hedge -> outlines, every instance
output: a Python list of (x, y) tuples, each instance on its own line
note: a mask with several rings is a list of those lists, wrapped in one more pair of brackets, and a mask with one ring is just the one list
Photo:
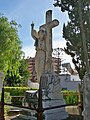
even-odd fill
[(66, 91), (62, 91), (63, 96), (65, 100), (66, 104), (70, 104), (80, 102), (79, 100), (80, 100), (79, 96), (80, 98), (79, 92), (75, 91), (64, 90)]
[[(33, 88), (33, 89), (32, 88), (28, 88), (28, 87), (4, 87), (4, 92), (9, 92), (11, 97), (11, 101), (13, 104), (15, 104), (15, 105), (22, 105), (22, 99), (24, 98), (22, 96), (24, 96), (25, 91), (27, 91), (27, 90), (37, 90)], [(16, 96), (15, 98), (14, 96)], [(19, 96), (19, 97), (18, 97)], [(21, 97), (20, 97), (21, 96)]]
[[(36, 90), (36, 89), (32, 89), (27, 87), (6, 87), (4, 89), (5, 92), (9, 92), (12, 97), (11, 102), (18, 105), (21, 105), (22, 104), (22, 99), (26, 90)], [(63, 97), (64, 97), (66, 104), (76, 103), (76, 102), (79, 102), (79, 93), (77, 91), (68, 91), (68, 90), (62, 91)], [(13, 97), (13, 96), (19, 96), (19, 97)], [(21, 97), (20, 97), (21, 96)]]
[(9, 92), (11, 96), (24, 96), (25, 91), (30, 90), (35, 90), (37, 90), (33, 88), (33, 89), (32, 88), (24, 87), (4, 87), (4, 92)]

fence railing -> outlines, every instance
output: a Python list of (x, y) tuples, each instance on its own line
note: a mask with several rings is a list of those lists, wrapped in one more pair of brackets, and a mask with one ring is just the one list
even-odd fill
[[(0, 102), (0, 106), (4, 105), (2, 106), (6, 105), (20, 108), (30, 110), (35, 110), (37, 112), (38, 116), (37, 115), (37, 120), (44, 120), (40, 118), (42, 118), (41, 115), (38, 114), (43, 114), (44, 111), (47, 110), (55, 109), (64, 107), (69, 106), (76, 106), (80, 104), (81, 104), (81, 102), (70, 104), (66, 104), (58, 106), (49, 107), (45, 108), (34, 108), (22, 106), (13, 104), (5, 103)], [(4, 111), (3, 114), (2, 112), (3, 116), (4, 117), (0, 116), (0, 120), (5, 120), (4, 115)], [(38, 117), (39, 115), (39, 119)], [(2, 111), (2, 110), (1, 109), (1, 111)]]
[(38, 108), (27, 107), (13, 104), (5, 103), (4, 100), (4, 87), (2, 88), (2, 92), (0, 106), (0, 120), (5, 120), (4, 115), (4, 105), (12, 106), (17, 107), (24, 109), (35, 110), (37, 113), (37, 120), (43, 120), (43, 112), (46, 110), (48, 110), (60, 108), (68, 106), (72, 106), (79, 105), (82, 103), (80, 102), (75, 103), (71, 104), (67, 104), (58, 106), (51, 107), (43, 108), (42, 103), (42, 90), (41, 85), (40, 83), (39, 89), (39, 93), (38, 97), (39, 95), (38, 100)]

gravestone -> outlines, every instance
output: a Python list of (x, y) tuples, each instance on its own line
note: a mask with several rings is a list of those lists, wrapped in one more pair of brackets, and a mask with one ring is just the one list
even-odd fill
[(4, 75), (1, 71), (0, 74), (0, 93), (2, 90), (3, 85), (2, 80), (4, 76)]
[(83, 108), (84, 106), (83, 116), (84, 120), (90, 120), (90, 73), (88, 73), (84, 76), (84, 80), (82, 81), (84, 81), (83, 86)]
[[(41, 82), (43, 101), (43, 108), (58, 106), (63, 105), (65, 104), (65, 100), (64, 102), (63, 96), (61, 92), (60, 79), (56, 73), (52, 73), (50, 72), (48, 73), (44, 73), (41, 77)], [(52, 109), (44, 111), (45, 116), (45, 120), (62, 120), (67, 118), (68, 116), (67, 112), (66, 112), (64, 107), (61, 108), (53, 109)]]
[[(66, 104), (61, 93), (60, 79), (59, 76), (52, 71), (52, 49), (53, 51), (52, 44), (52, 28), (53, 28), (59, 25), (59, 21), (56, 19), (52, 20), (52, 10), (48, 10), (46, 13), (46, 22), (45, 24), (40, 26), (38, 33), (35, 29), (34, 31), (34, 24), (31, 24), (32, 29), (31, 30), (31, 34), (34, 39), (35, 39), (36, 53), (35, 60), (35, 64), (37, 76), (37, 81), (39, 82), (41, 81), (42, 92), (43, 106), (44, 108), (58, 106)], [(67, 111), (66, 113), (65, 108), (56, 108), (58, 109), (53, 109), (45, 111), (44, 112), (45, 116), (45, 120), (62, 120), (67, 118), (68, 116)]]

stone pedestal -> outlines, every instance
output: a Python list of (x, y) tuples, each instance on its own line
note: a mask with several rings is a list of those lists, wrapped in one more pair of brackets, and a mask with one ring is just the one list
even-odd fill
[(84, 109), (83, 113), (84, 119), (85, 120), (90, 120), (90, 73), (89, 73), (84, 76), (84, 80), (82, 81), (84, 81), (83, 86), (83, 103), (84, 107), (83, 105)]
[[(60, 79), (57, 74), (53, 73), (44, 73), (41, 77), (41, 83), (42, 89), (43, 93), (42, 91), (43, 103), (43, 108), (51, 107), (56, 106), (64, 105), (65, 103), (64, 98), (63, 100), (63, 96), (61, 92)], [(45, 116), (45, 120), (62, 120), (67, 118), (68, 116), (67, 111), (66, 113), (65, 108), (57, 108), (55, 109), (45, 110), (44, 112)]]

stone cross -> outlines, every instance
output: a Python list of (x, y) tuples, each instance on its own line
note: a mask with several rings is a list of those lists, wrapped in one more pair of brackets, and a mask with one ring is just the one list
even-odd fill
[(46, 38), (46, 60), (45, 67), (45, 71), (50, 72), (52, 71), (52, 50), (53, 52), (52, 45), (52, 28), (53, 28), (59, 25), (59, 21), (55, 19), (53, 21), (52, 18), (52, 10), (48, 10), (46, 13), (46, 24), (45, 24), (41, 26), (40, 26), (39, 30), (40, 29), (44, 28), (46, 31), (46, 35), (47, 33)]
[(37, 80), (39, 83), (41, 75), (46, 72), (52, 72), (52, 28), (53, 28), (59, 25), (59, 21), (55, 19), (56, 20), (52, 20), (52, 10), (48, 10), (46, 13), (46, 22), (45, 24), (40, 26), (39, 29), (38, 33), (34, 28), (34, 23), (31, 24), (31, 34), (33, 38), (35, 41), (36, 52), (35, 59), (35, 70), (37, 74)]

